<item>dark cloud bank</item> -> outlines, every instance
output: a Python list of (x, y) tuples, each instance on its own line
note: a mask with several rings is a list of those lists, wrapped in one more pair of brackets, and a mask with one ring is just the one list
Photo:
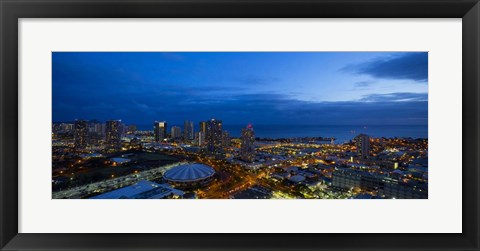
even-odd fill
[(406, 53), (400, 56), (385, 58), (380, 58), (369, 62), (347, 66), (342, 69), (345, 72), (368, 75), (375, 78), (388, 79), (412, 80), (422, 82), (426, 82), (428, 79), (428, 53), (424, 52), (417, 53)]
[[(78, 118), (103, 120), (114, 119), (123, 119), (126, 123), (149, 124), (156, 120), (166, 120), (173, 124), (181, 124), (183, 120), (199, 121), (214, 118), (222, 119), (226, 124), (244, 124), (248, 123), (263, 124), (292, 125), (298, 124), (313, 125), (426, 125), (428, 114), (427, 93), (395, 93), (361, 96), (355, 101), (333, 102), (309, 101), (298, 100), (286, 94), (266, 93), (252, 93), (245, 89), (217, 86), (197, 86), (160, 80), (152, 81), (143, 77), (139, 69), (127, 70), (117, 67), (105, 67), (102, 63), (90, 64), (71, 58), (59, 58), (53, 60), (53, 121), (70, 121)], [(408, 79), (424, 83), (428, 79), (427, 53), (406, 53), (399, 57), (391, 57), (345, 67), (342, 71), (357, 74), (366, 74), (375, 78), (392, 79)], [(239, 81), (259, 85), (279, 80), (275, 78), (266, 78), (250, 76)], [(367, 87), (371, 82), (358, 82), (357, 87)]]

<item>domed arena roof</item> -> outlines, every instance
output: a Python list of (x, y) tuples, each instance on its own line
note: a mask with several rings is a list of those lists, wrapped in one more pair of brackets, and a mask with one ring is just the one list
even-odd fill
[(165, 172), (164, 177), (166, 180), (176, 182), (190, 182), (202, 180), (210, 177), (215, 174), (215, 170), (207, 165), (195, 163), (193, 164), (188, 164), (177, 166)]

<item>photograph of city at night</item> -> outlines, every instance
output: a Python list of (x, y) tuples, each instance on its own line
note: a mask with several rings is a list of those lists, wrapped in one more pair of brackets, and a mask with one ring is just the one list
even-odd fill
[(52, 52), (52, 199), (428, 199), (428, 52)]

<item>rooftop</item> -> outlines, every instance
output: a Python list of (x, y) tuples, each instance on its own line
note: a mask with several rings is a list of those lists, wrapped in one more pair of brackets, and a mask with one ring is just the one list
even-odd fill
[(158, 199), (166, 197), (172, 194), (174, 195), (183, 196), (184, 193), (165, 184), (160, 184), (152, 182), (145, 180), (141, 180), (135, 184), (109, 192), (101, 194), (90, 199)]
[(207, 165), (196, 163), (190, 164), (180, 165), (169, 170), (163, 175), (166, 180), (177, 182), (184, 182), (202, 180), (210, 177), (215, 174), (215, 170)]

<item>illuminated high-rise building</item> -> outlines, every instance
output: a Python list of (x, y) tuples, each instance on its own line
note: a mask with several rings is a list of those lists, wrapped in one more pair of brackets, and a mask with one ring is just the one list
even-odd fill
[(65, 133), (72, 132), (74, 128), (74, 124), (68, 123), (62, 123), (60, 127), (61, 128), (61, 132)]
[(181, 128), (178, 126), (172, 126), (171, 129), (171, 136), (173, 139), (177, 139), (181, 138)]
[(105, 131), (105, 125), (102, 123), (95, 123), (92, 125), (93, 129), (93, 133), (97, 134), (96, 135), (100, 136), (104, 135)]
[(191, 121), (184, 121), (184, 140), (186, 141), (193, 140), (194, 138), (194, 129), (193, 122)]
[(126, 124), (122, 123), (121, 122), (120, 129), (120, 133), (122, 134), (126, 134), (128, 131), (128, 126)]
[(158, 142), (162, 141), (167, 138), (167, 122), (165, 121), (161, 122), (155, 121), (154, 126), (154, 131), (155, 141)]
[(364, 134), (361, 134), (355, 137), (355, 142), (357, 150), (357, 155), (363, 158), (365, 158), (370, 155), (370, 138), (369, 136)]
[(211, 119), (211, 120), (207, 122), (206, 134), (205, 139), (207, 147), (208, 153), (217, 155), (223, 153), (222, 142), (222, 121), (214, 119)]
[(202, 133), (206, 134), (207, 128), (207, 126), (208, 122), (206, 121), (203, 121), (199, 122), (199, 132), (204, 132)]
[(204, 146), (205, 144), (205, 132), (201, 131), (200, 131), (196, 134), (196, 138), (198, 146)]
[(222, 145), (225, 149), (225, 147), (229, 147), (230, 145), (230, 135), (228, 131), (223, 131), (222, 138)]
[(74, 145), (76, 149), (82, 149), (86, 147), (87, 146), (88, 134), (88, 122), (84, 120), (76, 120), (74, 124)]
[(104, 124), (96, 120), (91, 120), (93, 121), (89, 121), (88, 125), (89, 129), (88, 130), (88, 144), (96, 145), (98, 143), (103, 139), (104, 139), (104, 133), (103, 128), (104, 130)]
[(240, 156), (243, 161), (248, 162), (254, 162), (255, 158), (255, 136), (253, 128), (251, 124), (250, 123), (247, 127), (242, 129), (241, 142), (241, 147)]
[(121, 142), (122, 124), (120, 120), (109, 120), (111, 121), (106, 121), (105, 128), (105, 133), (106, 145), (111, 148), (117, 149), (121, 147)]

